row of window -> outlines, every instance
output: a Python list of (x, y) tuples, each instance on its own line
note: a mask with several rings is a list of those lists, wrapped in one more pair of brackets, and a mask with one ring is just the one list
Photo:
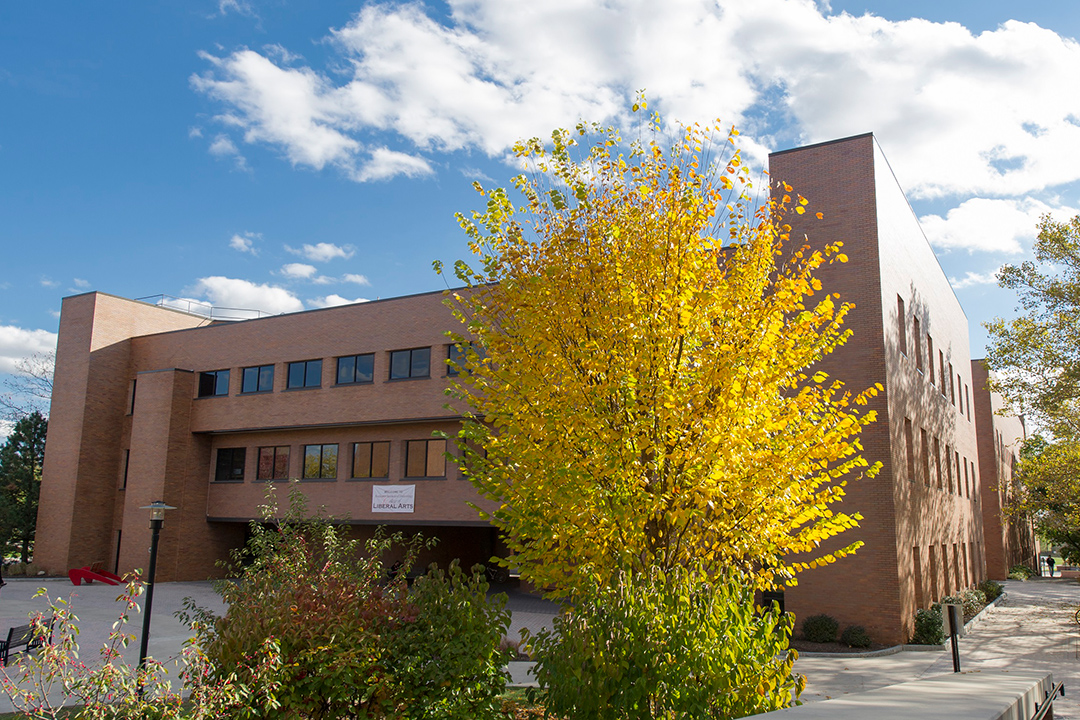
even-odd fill
[[(431, 370), (431, 346), (391, 351), (389, 355), (388, 380), (396, 380), (429, 377)], [(334, 358), (336, 365), (335, 385), (373, 383), (375, 375), (375, 352)], [(323, 359), (313, 359), (287, 363), (286, 389), (318, 388), (322, 385)], [(241, 394), (273, 392), (275, 364), (241, 368)], [(230, 369), (203, 371), (199, 374), (198, 397), (228, 396), (230, 389)], [(447, 347), (447, 376), (456, 376), (465, 362), (466, 348), (453, 343)]]
[[(940, 437), (935, 436), (931, 437), (925, 429), (920, 429), (920, 451), (918, 457), (920, 461), (923, 484), (927, 487), (935, 487), (978, 502), (978, 487), (975, 463), (965, 457), (961, 458), (959, 452), (946, 443), (943, 457)], [(912, 482), (917, 482), (916, 466), (917, 462), (914, 437), (914, 430), (912, 422), (909, 418), (904, 418), (904, 434), (908, 480)], [(961, 486), (961, 475), (964, 482)]]
[[(951, 362), (947, 362), (944, 353), (940, 348), (937, 353), (937, 372), (935, 372), (935, 358), (933, 338), (928, 332), (925, 336), (927, 351), (925, 358), (922, 349), (923, 335), (919, 318), (915, 315), (912, 319), (913, 330), (912, 334), (913, 346), (912, 350), (917, 370), (928, 378), (931, 385), (937, 386), (943, 396), (964, 416), (970, 421), (972, 420), (969, 386), (963, 382), (963, 376), (955, 372)], [(907, 319), (904, 299), (897, 295), (898, 323), (898, 341), (901, 352), (906, 356), (909, 352), (908, 344)]]
[(946, 596), (953, 594), (980, 581), (978, 570), (981, 566), (975, 544), (953, 542), (949, 553), (949, 543), (931, 544), (925, 549), (926, 566), (924, 575), (923, 561), (924, 549), (917, 546), (912, 548), (913, 554), (914, 576), (917, 607), (924, 608)]
[[(339, 443), (309, 444), (301, 446), (302, 464), (300, 475), (303, 479), (338, 479), (340, 466), (345, 464), (346, 477), (353, 479), (388, 479), (392, 445), (391, 441), (350, 442), (345, 449), (348, 455), (339, 462)], [(446, 441), (442, 439), (408, 440), (399, 443), (404, 454), (404, 478), (441, 478), (446, 476)], [(257, 460), (255, 478), (260, 481), (285, 480), (291, 477), (291, 445), (255, 447)], [(245, 478), (249, 447), (218, 448), (214, 477), (216, 482), (242, 482)]]

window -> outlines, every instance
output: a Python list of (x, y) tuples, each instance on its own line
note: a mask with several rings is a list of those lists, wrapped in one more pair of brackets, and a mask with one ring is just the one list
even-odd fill
[(242, 384), (242, 393), (272, 392), (274, 381), (274, 365), (263, 365), (265, 366), (249, 367), (243, 369)]
[[(946, 376), (946, 366), (943, 351), (939, 350), (938, 357), (939, 355), (939, 369), (941, 382), (940, 389), (943, 396), (947, 394), (946, 387), (947, 383)], [(951, 377), (951, 369), (948, 376)]]
[(259, 447), (259, 459), (257, 473), (257, 480), (277, 480), (288, 479), (289, 475), (290, 455), (290, 446), (285, 446)]
[(956, 393), (959, 401), (954, 403), (962, 416), (964, 414), (963, 395), (963, 386), (962, 377), (957, 373), (956, 380)]
[(913, 318), (913, 330), (914, 350), (916, 358), (916, 367), (919, 371), (923, 371), (923, 358), (921, 346), (921, 335), (920, 322), (918, 318)]
[(968, 498), (970, 498), (969, 471), (967, 459), (968, 458), (964, 457), (963, 462), (964, 488)]
[(966, 415), (970, 422), (971, 419), (971, 413), (969, 388), (965, 383), (964, 389), (966, 409)]
[(934, 469), (936, 477), (936, 487), (940, 490), (943, 486), (943, 473), (941, 465), (941, 460), (940, 441), (939, 437), (935, 436), (933, 442), (933, 455)]
[(932, 385), (936, 384), (934, 365), (934, 349), (932, 337), (927, 333), (928, 364), (927, 371), (928, 369), (928, 379)]
[(127, 414), (132, 415), (134, 411), (137, 385), (137, 380), (133, 379), (129, 386), (129, 393)]
[(214, 371), (201, 372), (199, 378), (198, 397), (226, 396), (229, 392), (229, 388), (230, 370), (218, 370)]
[(123, 490), (126, 489), (130, 460), (130, 450), (125, 448), (124, 455), (124, 459), (123, 472), (119, 489)]
[(961, 470), (960, 457), (958, 452), (955, 452), (956, 487), (957, 495), (963, 497), (964, 493), (964, 488), (962, 488), (960, 484)]
[(905, 418), (904, 423), (904, 429), (907, 459), (908, 480), (912, 482), (916, 482), (916, 472), (914, 443), (912, 423), (910, 419)]
[(222, 448), (217, 450), (217, 460), (215, 476), (215, 482), (242, 482), (244, 479), (246, 448)]
[(907, 353), (906, 328), (906, 313), (904, 300), (898, 295), (897, 298), (898, 324), (898, 343), (900, 351), (905, 354)]
[(445, 467), (446, 463), (445, 459), (446, 441), (442, 439), (434, 439), (430, 440), (413, 440), (407, 441), (406, 465), (406, 477), (444, 477), (446, 473)]
[(322, 369), (322, 359), (297, 362), (288, 363), (287, 389), (321, 387)]
[(946, 470), (947, 486), (948, 493), (954, 492), (952, 456), (952, 448), (946, 443), (945, 447), (944, 462)]
[(468, 348), (467, 344), (450, 344), (448, 351), (447, 376), (457, 376), (465, 369), (465, 365), (467, 361), (467, 352)]
[(915, 588), (917, 608), (923, 608), (928, 604), (925, 597), (923, 583), (920, 554), (920, 548), (916, 546), (912, 548), (913, 556), (914, 574)]
[(923, 472), (925, 485), (929, 487), (931, 483), (930, 474), (930, 449), (926, 430), (922, 429), (920, 432)]
[(390, 379), (400, 379), (424, 377), (430, 377), (430, 347), (406, 350), (392, 351), (391, 358)]
[(949, 394), (951, 403), (955, 406), (956, 405), (955, 388), (952, 381), (953, 376), (953, 367), (951, 361), (948, 365), (949, 381)]
[(341, 357), (337, 358), (337, 384), (350, 384), (369, 383), (373, 382), (374, 353)]
[(389, 458), (390, 444), (388, 440), (378, 442), (359, 442), (353, 444), (352, 478), (385, 478), (389, 476)]
[(306, 445), (304, 451), (304, 465), (303, 478), (308, 479), (337, 479), (337, 466), (338, 444), (324, 444), (322, 445)]

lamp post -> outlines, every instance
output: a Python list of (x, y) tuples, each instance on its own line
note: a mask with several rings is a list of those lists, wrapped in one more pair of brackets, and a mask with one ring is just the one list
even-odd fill
[[(160, 500), (155, 500), (150, 505), (139, 508), (151, 511), (150, 527), (152, 532), (149, 567), (146, 580), (147, 588), (138, 668), (141, 676), (144, 669), (147, 654), (153, 597), (159, 536), (163, 523), (165, 510), (177, 509)], [(141, 697), (143, 686), (140, 678), (139, 693)]]

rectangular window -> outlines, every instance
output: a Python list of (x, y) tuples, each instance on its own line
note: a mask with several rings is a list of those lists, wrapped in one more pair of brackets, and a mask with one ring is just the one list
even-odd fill
[(124, 460), (123, 471), (120, 485), (120, 489), (122, 490), (126, 489), (128, 477), (130, 458), (130, 450), (125, 448), (124, 455)]
[(217, 452), (217, 459), (215, 477), (216, 482), (242, 482), (244, 478), (246, 453), (246, 448), (220, 448)]
[(959, 553), (959, 547), (957, 543), (952, 543), (952, 565), (955, 578), (955, 587), (957, 592), (966, 586), (963, 582), (962, 570)]
[(274, 381), (274, 365), (263, 365), (265, 366), (248, 367), (243, 369), (242, 374), (242, 393), (251, 393), (272, 392)]
[(129, 393), (127, 414), (132, 415), (134, 411), (137, 384), (137, 380), (133, 379), (129, 386)]
[(897, 298), (898, 325), (898, 344), (900, 351), (906, 355), (907, 351), (906, 330), (906, 313), (904, 300), (898, 295)]
[(934, 470), (936, 477), (936, 485), (938, 489), (942, 489), (943, 485), (943, 474), (941, 464), (941, 460), (940, 441), (939, 437), (935, 436), (933, 442), (933, 456)]
[(963, 390), (963, 383), (961, 375), (957, 374), (956, 379), (956, 393), (958, 397), (956, 402), (954, 403), (957, 407), (961, 415), (964, 415)]
[(964, 587), (970, 587), (973, 583), (970, 573), (968, 561), (968, 551), (966, 543), (960, 543), (960, 553), (962, 560), (963, 567)]
[(970, 498), (969, 471), (968, 465), (966, 456), (963, 459), (963, 468), (964, 482), (965, 492), (968, 498)]
[(977, 503), (980, 490), (977, 477), (975, 464), (972, 460), (970, 464), (971, 468), (971, 476), (972, 494)]
[(956, 489), (958, 495), (962, 497), (964, 494), (964, 488), (962, 488), (960, 484), (961, 470), (960, 457), (958, 452), (955, 452), (955, 459), (956, 481), (957, 486)]
[(389, 461), (390, 441), (381, 441), (379, 442), (359, 442), (353, 444), (352, 478), (385, 478), (389, 476)]
[(929, 487), (931, 485), (930, 464), (930, 447), (926, 430), (921, 428), (920, 432), (923, 479), (925, 485)]
[(304, 450), (304, 466), (303, 475), (304, 479), (337, 479), (337, 466), (338, 444), (323, 444), (321, 445), (305, 445)]
[(926, 601), (922, 572), (920, 554), (920, 548), (916, 546), (912, 548), (913, 555), (914, 575), (914, 579), (916, 599), (916, 607), (920, 609), (925, 607), (928, 603)]
[[(943, 396), (947, 395), (946, 384), (947, 386), (946, 365), (943, 352), (940, 349), (938, 354), (939, 360), (939, 367), (941, 383), (940, 389)], [(948, 376), (951, 377), (951, 370)]]
[(971, 413), (969, 388), (965, 383), (964, 389), (966, 410), (966, 415), (970, 422), (971, 419)]
[(445, 464), (446, 441), (442, 439), (434, 439), (430, 440), (413, 440), (407, 441), (406, 465), (406, 477), (444, 477), (446, 473)]
[(374, 354), (362, 354), (358, 355), (339, 357), (337, 361), (337, 384), (350, 384), (373, 383)]
[(289, 479), (290, 446), (275, 446), (273, 447), (259, 447), (259, 461), (257, 475), (257, 480), (276, 480)]
[(928, 589), (930, 594), (928, 600), (931, 603), (936, 601), (938, 597), (938, 574), (937, 561), (934, 544), (928, 546)]
[(928, 365), (927, 369), (928, 371), (928, 379), (932, 385), (936, 384), (934, 364), (934, 349), (932, 337), (927, 333)]
[(904, 430), (907, 460), (908, 481), (916, 482), (916, 467), (913, 431), (911, 420), (905, 417), (904, 424)]
[(913, 319), (913, 333), (914, 349), (916, 360), (916, 368), (921, 371), (923, 370), (923, 357), (921, 345), (921, 332), (919, 319), (917, 317)]
[(952, 363), (948, 363), (949, 383), (949, 394), (951, 403), (955, 406), (956, 404), (955, 388), (952, 381), (954, 376)]
[(947, 551), (947, 546), (945, 543), (941, 543), (940, 548), (940, 557), (943, 574), (943, 593), (946, 595), (950, 595), (953, 590), (951, 581), (949, 561)]
[(322, 359), (288, 363), (287, 389), (320, 387), (322, 374)]
[(393, 351), (391, 355), (390, 379), (400, 379), (424, 377), (430, 377), (430, 347)]
[(458, 344), (450, 344), (448, 351), (447, 376), (457, 376), (462, 372), (464, 372), (469, 349), (475, 346), (471, 343), (462, 343)]
[(943, 458), (946, 469), (947, 489), (950, 494), (954, 492), (955, 487), (953, 481), (952, 448), (946, 443), (944, 458)]
[(201, 372), (199, 375), (198, 397), (226, 396), (229, 392), (229, 388), (230, 370), (222, 370)]

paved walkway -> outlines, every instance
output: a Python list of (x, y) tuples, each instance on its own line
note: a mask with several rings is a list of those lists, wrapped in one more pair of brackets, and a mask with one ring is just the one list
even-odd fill
[[(990, 611), (960, 642), (961, 671), (996, 670), (1052, 672), (1056, 682), (1065, 681), (1067, 696), (1055, 700), (1055, 717), (1080, 720), (1080, 660), (1078, 656), (1078, 627), (1072, 617), (1080, 603), (1080, 586), (1073, 580), (1034, 579), (1026, 582), (1010, 581), (1006, 583), (1007, 598)], [(807, 702), (869, 690), (879, 687), (952, 672), (951, 652), (918, 652), (907, 651), (888, 656), (867, 658), (818, 657), (800, 658), (795, 669), (808, 677), (808, 686), (802, 697)]]

